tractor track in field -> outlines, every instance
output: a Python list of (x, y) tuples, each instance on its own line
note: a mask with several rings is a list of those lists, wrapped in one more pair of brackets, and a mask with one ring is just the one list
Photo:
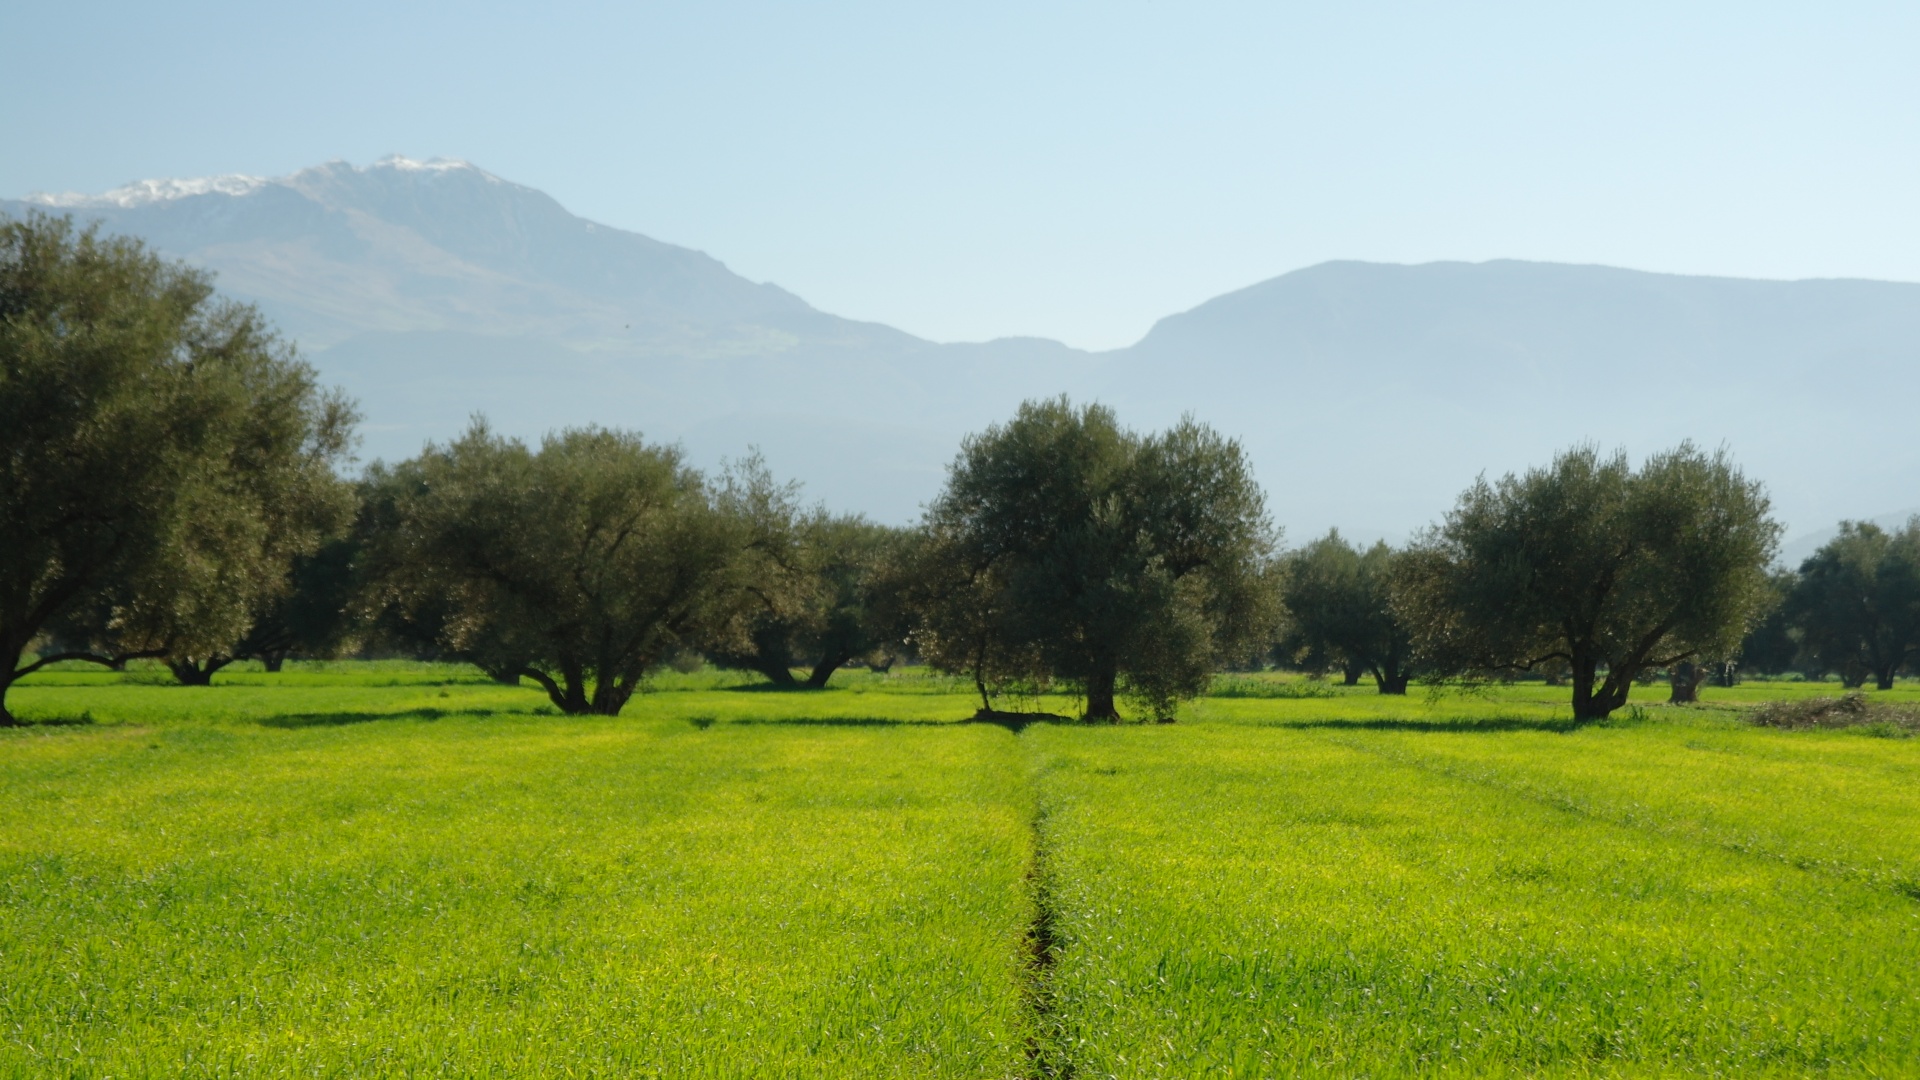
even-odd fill
[(1045, 809), (1037, 805), (1030, 822), (1032, 854), (1024, 879), (1032, 901), (1033, 915), (1023, 938), (1023, 1004), (1032, 1025), (1026, 1040), (1027, 1076), (1035, 1080), (1072, 1080), (1072, 1064), (1063, 1054), (1057, 1037), (1056, 1000), (1053, 978), (1061, 945), (1058, 939), (1050, 863), (1051, 859)]

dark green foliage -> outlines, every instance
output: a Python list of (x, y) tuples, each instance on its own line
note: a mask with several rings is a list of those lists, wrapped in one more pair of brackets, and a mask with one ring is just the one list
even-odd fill
[(1747, 635), (1738, 652), (1738, 663), (1741, 670), (1766, 675), (1779, 675), (1795, 669), (1802, 652), (1798, 629), (1793, 622), (1791, 607), (1788, 602), (1798, 578), (1794, 571), (1778, 570), (1769, 575), (1766, 602), (1766, 613)]
[(1604, 718), (1624, 703), (1636, 676), (1690, 659), (1721, 659), (1733, 654), (1768, 602), (1767, 567), (1779, 535), (1760, 484), (1747, 480), (1722, 452), (1708, 455), (1684, 443), (1632, 470), (1621, 452), (1605, 459), (1589, 446), (1564, 453), (1549, 467), (1472, 486), (1447, 518), (1408, 553), (1396, 578), (1395, 607), (1412, 628), (1419, 655), (1437, 671), (1482, 676), (1527, 670), (1558, 661), (1570, 667), (1574, 716), (1580, 720)]
[(1920, 516), (1891, 534), (1871, 523), (1841, 522), (1840, 534), (1803, 563), (1788, 604), (1792, 617), (1802, 630), (1805, 647), (1818, 667), (1839, 672), (1846, 686), (1860, 686), (1871, 676), (1880, 690), (1890, 689), (1898, 672), (1920, 652)]
[(289, 574), (288, 587), (257, 616), (255, 623), (236, 648), (237, 656), (261, 660), (269, 671), (277, 671), (286, 658), (294, 656), (310, 659), (331, 658), (345, 643), (354, 629), (351, 610), (355, 597), (354, 560), (359, 547), (351, 537), (341, 537), (330, 541), (313, 554), (295, 558)]
[(1160, 435), (1141, 436), (1119, 427), (1111, 411), (1097, 405), (1076, 409), (1063, 399), (1023, 405), (1013, 421), (966, 440), (941, 496), (927, 511), (925, 541), (913, 556), (926, 581), (921, 593), (922, 621), (915, 641), (929, 659), (951, 669), (972, 671), (985, 699), (996, 679), (1039, 685), (1062, 678), (1086, 694), (1088, 718), (1116, 720), (1115, 695), (1124, 691), (1158, 719), (1171, 719), (1177, 702), (1200, 691), (1217, 663), (1247, 654), (1267, 630), (1271, 612), (1274, 535), (1238, 445), (1189, 420)]
[[(818, 511), (792, 523), (783, 533), (793, 537), (783, 560), (794, 572), (779, 579), (793, 587), (755, 593), (758, 603), (745, 628), (735, 637), (744, 647), (715, 652), (714, 659), (725, 666), (757, 671), (779, 686), (821, 688), (836, 670), (899, 640), (888, 632), (877, 612), (875, 592), (882, 566), (899, 543), (904, 531), (878, 525), (857, 516), (831, 516)], [(795, 666), (808, 669), (803, 682), (793, 677)]]
[(1285, 558), (1282, 597), (1290, 620), (1279, 649), (1288, 659), (1319, 671), (1335, 664), (1349, 671), (1371, 672), (1381, 693), (1404, 694), (1411, 674), (1411, 636), (1392, 610), (1390, 588), (1396, 553), (1382, 542), (1359, 552), (1335, 530)]
[(677, 449), (648, 445), (632, 434), (598, 429), (569, 430), (547, 438), (536, 452), (477, 423), (459, 440), (373, 477), (366, 563), (382, 591), (379, 607), (398, 609), (412, 627), (434, 626), (442, 645), (497, 677), (531, 677), (563, 712), (616, 715), (650, 672), (688, 649), (702, 648), (740, 621), (752, 589), (763, 589), (785, 572), (768, 554), (785, 545), (760, 531), (765, 522), (791, 518), (786, 491), (772, 487), (762, 472), (747, 470), (716, 489), (683, 463)]
[[(0, 723), (8, 723), (4, 691), (19, 674), (61, 657), (115, 664), (130, 655), (162, 656), (199, 663), (231, 652), (259, 609), (285, 590), (291, 560), (313, 551), (350, 513), (350, 496), (333, 472), (348, 446), (354, 416), (344, 399), (318, 391), (312, 373), (250, 308), (217, 300), (206, 274), (158, 259), (137, 242), (75, 231), (70, 221), (39, 216), (0, 223)], [(33, 664), (21, 660), (37, 639), (43, 651)]]

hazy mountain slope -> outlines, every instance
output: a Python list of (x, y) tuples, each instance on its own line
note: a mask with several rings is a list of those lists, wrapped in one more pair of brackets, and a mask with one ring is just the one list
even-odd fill
[[(1779, 562), (1783, 565), (1797, 569), (1801, 563), (1839, 535), (1838, 523), (1810, 533), (1790, 537), (1781, 545)], [(1866, 520), (1890, 532), (1903, 528), (1910, 519), (1920, 515), (1920, 505), (1905, 510), (1875, 515), (1869, 518), (1853, 517), (1847, 520)]]
[(1760, 282), (1537, 263), (1323, 264), (1257, 284), (1160, 321), (1138, 345), (1097, 356), (1034, 338), (948, 346), (817, 311), (781, 288), (745, 280), (708, 255), (578, 219), (547, 196), (462, 163), (392, 159), (362, 169), (335, 162), (275, 180), (247, 177), (145, 182), (104, 195), (0, 202), (0, 212), (64, 208), (217, 271), (222, 289), (260, 304), (366, 412), (365, 456), (403, 457), (485, 411), (500, 430), (533, 437), (558, 425), (597, 422), (682, 440), (703, 465), (761, 446), (774, 468), (833, 505), (900, 522), (934, 493), (962, 435), (1009, 415), (1023, 398), (1065, 392), (1111, 402), (1132, 425), (1159, 426), (1188, 411), (1245, 441), (1279, 519), (1297, 542), (1334, 524), (1359, 537), (1402, 536), (1440, 516), (1476, 474), (1525, 468), (1580, 440), (1643, 454), (1687, 439), (1727, 447), (1770, 487), (1794, 537), (1830, 529), (1836, 520), (1920, 502), (1920, 441), (1911, 437), (1911, 388), (1920, 370), (1920, 286), (1862, 281)]
[(1144, 420), (1164, 423), (1187, 409), (1243, 435), (1289, 520), (1315, 529), (1337, 523), (1369, 533), (1396, 533), (1439, 515), (1478, 471), (1502, 472), (1547, 460), (1556, 449), (1586, 440), (1640, 454), (1690, 438), (1709, 447), (1725, 443), (1752, 474), (1767, 481), (1795, 534), (1920, 494), (1920, 442), (1905, 435), (1911, 389), (1920, 371), (1920, 285), (1857, 281), (1773, 282), (1661, 275), (1608, 268), (1504, 261), (1406, 266), (1333, 262), (1275, 278), (1163, 320), (1137, 345), (1112, 355), (1100, 378), (1102, 393)]
[(148, 240), (163, 252), (215, 270), (222, 291), (260, 305), (323, 372), (361, 400), (365, 456), (404, 457), (484, 411), (503, 431), (532, 436), (564, 424), (594, 422), (636, 427), (658, 438), (681, 438), (707, 464), (759, 442), (782, 473), (808, 476), (810, 493), (902, 521), (931, 493), (961, 436), (1012, 410), (1023, 397), (1061, 392), (1097, 362), (1088, 354), (1032, 339), (941, 346), (884, 326), (823, 314), (778, 286), (749, 282), (705, 254), (577, 218), (541, 192), (502, 180), (466, 163), (391, 158), (360, 169), (337, 161), (278, 179), (243, 177), (144, 182), (101, 195), (0, 202), (0, 212), (64, 211)]
[(764, 351), (765, 343), (852, 337), (900, 347), (913, 343), (905, 334), (825, 316), (778, 287), (747, 282), (704, 254), (576, 218), (541, 192), (502, 180), (466, 163), (388, 159), (364, 168), (329, 162), (274, 181), (238, 178), (173, 188), (138, 186), (96, 197), (56, 197), (50, 207), (80, 213), (219, 271), (223, 288), (254, 300), (311, 347), (323, 348), (360, 331), (440, 331), (562, 336), (577, 345), (725, 354)]

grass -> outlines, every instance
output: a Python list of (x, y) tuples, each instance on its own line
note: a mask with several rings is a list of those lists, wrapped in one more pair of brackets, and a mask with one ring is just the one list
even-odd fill
[[(1863, 873), (1810, 873), (1787, 855), (1848, 864), (1884, 840), (1878, 855), (1898, 865), (1908, 838), (1864, 835), (1837, 852), (1807, 823), (1848, 811), (1766, 769), (1744, 770), (1781, 827), (1764, 834), (1764, 853), (1720, 842), (1684, 770), (1668, 771), (1654, 807), (1608, 787), (1635, 815), (1593, 813), (1550, 795), (1573, 776), (1601, 788), (1612, 752), (1635, 733), (1386, 733), (1373, 737), (1223, 725), (1185, 730), (1034, 731), (1032, 766), (1048, 790), (1047, 832), (1062, 953), (1054, 973), (1057, 1056), (1079, 1076), (1316, 1075), (1803, 1075), (1814, 1071), (1904, 1076), (1920, 1065), (1920, 976), (1907, 959), (1920, 954), (1920, 904)], [(1881, 813), (1920, 821), (1920, 790), (1870, 775), (1860, 782)], [(1486, 746), (1512, 747), (1495, 782), (1452, 765)], [(1583, 775), (1580, 762), (1600, 763), (1601, 777)]]
[[(177, 703), (154, 703), (143, 724), (12, 737), (4, 743), (0, 793), (13, 824), (0, 838), (0, 1073), (24, 1076), (270, 1075), (991, 1076), (1018, 1070), (1030, 1021), (1020, 1009), (1018, 944), (1031, 915), (1023, 880), (1029, 806), (1006, 733), (994, 728), (730, 725), (566, 719), (518, 713), (417, 717), (414, 688), (400, 688), (385, 722), (308, 725), (152, 721)], [(290, 691), (302, 715), (366, 706), (359, 687)], [(473, 685), (456, 702), (500, 693)], [(132, 708), (118, 697), (96, 714)]]
[[(1832, 696), (1831, 683), (1707, 689), (1704, 707), (1647, 705), (1603, 725), (1572, 726), (1562, 690), (1524, 683), (1471, 696), (1404, 697), (1274, 676), (1234, 676), (1170, 727), (961, 723), (977, 705), (964, 681), (845, 672), (828, 691), (775, 693), (732, 673), (667, 674), (619, 719), (559, 717), (535, 690), (501, 686), (455, 665), (331, 664), (221, 673), (214, 688), (171, 687), (154, 672), (44, 671), (9, 698), (35, 726), (0, 736), (0, 1076), (1340, 1076), (1915, 1075), (1920, 1065), (1920, 742), (1852, 730), (1779, 731), (1742, 722), (1759, 702)], [(1033, 708), (1072, 713), (1073, 701), (1042, 698)], [(1920, 702), (1906, 683), (1876, 699)]]

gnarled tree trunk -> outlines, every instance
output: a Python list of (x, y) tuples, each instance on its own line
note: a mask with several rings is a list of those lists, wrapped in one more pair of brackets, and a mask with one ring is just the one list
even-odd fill
[(1632, 683), (1631, 670), (1609, 669), (1608, 674), (1597, 689), (1599, 663), (1598, 658), (1577, 654), (1571, 664), (1572, 701), (1574, 720), (1579, 723), (1605, 719), (1625, 703)]
[(1087, 703), (1084, 719), (1091, 721), (1119, 722), (1120, 718), (1115, 701), (1117, 674), (1110, 669), (1096, 673), (1088, 679), (1086, 686)]
[(853, 658), (849, 655), (828, 654), (813, 666), (804, 684), (809, 688), (818, 689), (825, 688), (832, 674)]
[(1669, 675), (1670, 689), (1669, 704), (1682, 704), (1697, 703), (1699, 699), (1699, 688), (1706, 680), (1709, 669), (1703, 665), (1697, 665), (1691, 661), (1681, 661), (1671, 666)]
[(233, 662), (233, 658), (216, 656), (200, 661), (190, 657), (168, 658), (164, 662), (180, 684), (188, 686), (210, 686), (213, 675), (219, 670)]

